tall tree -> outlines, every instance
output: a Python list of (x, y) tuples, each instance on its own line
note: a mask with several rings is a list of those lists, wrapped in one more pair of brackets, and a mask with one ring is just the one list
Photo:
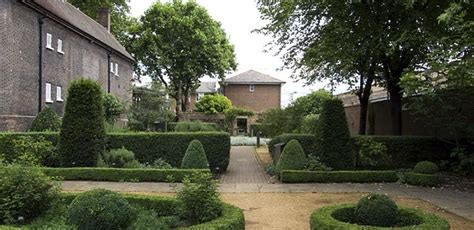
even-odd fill
[(157, 2), (148, 9), (140, 20), (141, 26), (141, 33), (138, 38), (136, 56), (145, 74), (156, 80), (161, 81), (171, 92), (177, 103), (176, 113), (179, 120), (183, 110), (188, 110), (188, 95), (199, 86), (199, 78), (206, 76), (223, 79), (226, 73), (236, 68), (236, 63), (234, 50), (220, 24), (209, 16), (208, 11), (193, 1), (184, 3), (180, 0), (175, 0), (168, 3)]

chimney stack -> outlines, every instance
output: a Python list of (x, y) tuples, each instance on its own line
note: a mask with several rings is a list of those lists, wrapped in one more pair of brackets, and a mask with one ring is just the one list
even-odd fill
[(110, 32), (110, 9), (108, 8), (103, 8), (103, 7), (97, 9), (97, 22), (103, 26)]

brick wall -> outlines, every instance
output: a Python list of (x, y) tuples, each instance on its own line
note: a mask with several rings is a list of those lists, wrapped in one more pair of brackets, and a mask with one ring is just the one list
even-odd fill
[(260, 85), (256, 84), (253, 92), (250, 92), (249, 85), (243, 84), (231, 84), (224, 86), (224, 95), (231, 100), (233, 105), (239, 107), (248, 109), (259, 113), (263, 112), (268, 109), (275, 108), (280, 108), (281, 104), (281, 85)]

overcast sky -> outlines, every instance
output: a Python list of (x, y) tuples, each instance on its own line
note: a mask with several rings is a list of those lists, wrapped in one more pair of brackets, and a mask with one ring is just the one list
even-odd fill
[[(237, 71), (227, 76), (227, 78), (251, 69), (270, 75), (286, 82), (282, 89), (282, 105), (285, 106), (291, 101), (291, 94), (295, 98), (305, 95), (314, 90), (320, 89), (327, 85), (326, 83), (318, 83), (311, 86), (303, 86), (303, 83), (297, 83), (289, 77), (291, 73), (291, 70), (277, 71), (282, 65), (280, 58), (275, 56), (271, 53), (264, 52), (265, 45), (270, 41), (268, 37), (250, 32), (264, 25), (264, 21), (260, 19), (255, 0), (197, 0), (196, 2), (206, 8), (213, 19), (221, 22), (223, 28), (234, 46), (238, 64)], [(131, 14), (135, 17), (140, 17), (148, 7), (149, 7), (157, 0), (131, 0)], [(346, 87), (338, 87), (335, 93), (345, 92)]]

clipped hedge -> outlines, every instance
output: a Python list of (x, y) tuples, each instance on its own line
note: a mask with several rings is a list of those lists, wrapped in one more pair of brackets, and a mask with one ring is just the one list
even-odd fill
[[(351, 213), (356, 206), (352, 204), (342, 204), (340, 205), (328, 206), (314, 211), (310, 218), (310, 229), (315, 230), (331, 230), (335, 229), (344, 230), (371, 230), (394, 229), (404, 229), (433, 230), (446, 230), (450, 229), (449, 223), (445, 220), (435, 215), (426, 213), (419, 210), (408, 208), (399, 208), (396, 225), (401, 227), (380, 227), (361, 225), (350, 223), (352, 218)], [(339, 216), (340, 219), (344, 219), (344, 221), (336, 219), (335, 216)]]
[[(142, 163), (153, 163), (156, 159), (161, 158), (175, 167), (179, 166), (189, 144), (193, 140), (199, 140), (202, 144), (206, 153), (211, 169), (214, 170), (218, 167), (220, 172), (224, 171), (228, 168), (230, 153), (230, 137), (228, 133), (220, 132), (206, 132), (184, 133), (161, 133), (152, 132), (148, 133), (115, 133), (107, 134), (106, 139), (106, 149), (116, 149), (124, 147), (129, 150), (135, 153), (136, 159)], [(0, 152), (6, 155), (12, 154), (12, 141), (20, 136), (30, 136), (34, 138), (38, 136), (42, 136), (47, 140), (51, 141), (53, 144), (57, 144), (59, 137), (58, 133), (48, 132), (26, 132), (22, 133), (0, 133)]]
[(220, 130), (220, 128), (218, 124), (217, 123), (207, 122), (168, 122), (167, 125), (167, 130), (168, 132), (172, 132), (176, 131), (176, 127), (178, 124), (182, 124), (186, 123), (187, 125), (196, 124), (198, 125), (207, 127), (213, 130)]
[(411, 185), (428, 186), (430, 187), (437, 186), (441, 183), (441, 179), (438, 175), (430, 174), (410, 173), (408, 172), (403, 174), (404, 179), (403, 177), (404, 182)]
[(387, 182), (395, 182), (398, 180), (397, 171), (313, 171), (291, 170), (283, 170), (280, 175), (280, 178), (283, 183), (306, 183), (310, 182), (325, 183), (341, 183), (345, 182), (362, 183)]
[(123, 181), (142, 182), (181, 182), (186, 175), (190, 175), (191, 173), (196, 171), (209, 172), (209, 170), (205, 169), (153, 169), (133, 168), (129, 169), (121, 168), (93, 168), (95, 167), (81, 168), (76, 167), (74, 168), (41, 168), (46, 175), (53, 177), (58, 177), (64, 180), (76, 180), (99, 181), (110, 181), (119, 182)]
[(283, 134), (273, 138), (268, 144), (268, 149), (271, 154), (274, 150), (274, 145), (281, 143), (285, 144), (286, 145), (289, 141), (293, 140), (297, 140), (301, 145), (307, 157), (310, 154), (315, 152), (315, 136), (310, 134)]

